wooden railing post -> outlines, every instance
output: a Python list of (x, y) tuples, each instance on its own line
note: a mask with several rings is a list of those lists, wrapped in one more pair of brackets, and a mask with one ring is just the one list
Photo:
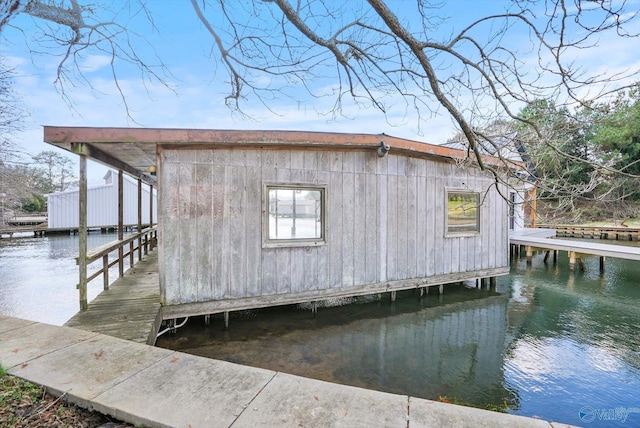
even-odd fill
[(108, 254), (103, 255), (103, 289), (108, 291), (109, 287), (109, 265)]
[(150, 204), (149, 213), (149, 227), (153, 227), (153, 185), (150, 185), (149, 187), (150, 197), (149, 206)]
[[(97, 261), (102, 258), (102, 268), (89, 276), (85, 275), (85, 285), (99, 276), (103, 274), (104, 288), (106, 291), (109, 287), (109, 269), (124, 260), (125, 256), (129, 256), (130, 267), (133, 267), (135, 263), (135, 245), (136, 241), (142, 240), (151, 244), (153, 235), (158, 231), (151, 228), (143, 232), (139, 232), (122, 240), (116, 240), (86, 252), (84, 258), (84, 262), (86, 266)], [(110, 253), (123, 249), (127, 244), (129, 248), (122, 258), (110, 262), (108, 257)], [(76, 260), (77, 264), (82, 264), (80, 255)]]
[[(138, 203), (138, 223), (137, 228), (138, 232), (142, 232), (142, 181), (139, 177), (137, 181), (138, 187), (137, 201)], [(138, 260), (142, 260), (142, 236), (138, 240)]]
[[(118, 180), (118, 240), (122, 240), (124, 236), (123, 226), (123, 171), (119, 169)], [(119, 276), (122, 277), (124, 276), (124, 255), (123, 248), (121, 245), (118, 250), (119, 266)]]
[(79, 160), (79, 222), (78, 226), (79, 240), (79, 256), (78, 260), (79, 268), (79, 299), (81, 312), (88, 308), (87, 293), (87, 184), (86, 161), (86, 156), (80, 153)]

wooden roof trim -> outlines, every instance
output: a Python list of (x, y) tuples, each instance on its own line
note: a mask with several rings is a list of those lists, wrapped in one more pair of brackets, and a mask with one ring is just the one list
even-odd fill
[[(75, 143), (125, 143), (169, 145), (173, 146), (207, 144), (217, 144), (229, 146), (288, 146), (336, 149), (361, 148), (378, 148), (383, 140), (391, 148), (390, 154), (399, 154), (445, 158), (461, 161), (467, 158), (467, 153), (463, 150), (405, 139), (382, 134), (360, 134), (325, 132), (262, 130), (221, 130), (199, 129), (146, 128), (70, 127), (44, 126), (44, 141), (65, 148)], [(497, 158), (488, 156), (483, 159), (485, 163), (495, 166), (505, 165), (507, 161)]]

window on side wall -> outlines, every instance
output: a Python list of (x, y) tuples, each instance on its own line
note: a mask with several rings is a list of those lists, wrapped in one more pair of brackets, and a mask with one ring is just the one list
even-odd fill
[(480, 232), (480, 194), (475, 192), (449, 190), (447, 193), (447, 226), (446, 224), (447, 235), (476, 234)]
[(263, 243), (265, 247), (308, 246), (322, 245), (326, 243), (326, 187), (314, 185), (278, 185), (265, 185), (265, 212), (263, 232)]

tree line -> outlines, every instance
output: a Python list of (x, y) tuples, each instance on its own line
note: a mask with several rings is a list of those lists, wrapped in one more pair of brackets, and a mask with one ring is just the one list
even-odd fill
[[(514, 128), (523, 142), (532, 161), (539, 184), (538, 199), (544, 203), (550, 217), (557, 216), (574, 221), (616, 217), (640, 217), (640, 84), (631, 88), (620, 91), (608, 101), (579, 104), (576, 109), (555, 105), (551, 100), (538, 100), (528, 105), (519, 112), (523, 122), (514, 122)], [(540, 133), (534, 135), (524, 124), (533, 123)]]

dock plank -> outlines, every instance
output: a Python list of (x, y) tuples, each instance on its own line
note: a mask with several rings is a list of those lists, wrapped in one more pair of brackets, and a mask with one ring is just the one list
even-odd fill
[(140, 343), (149, 343), (153, 339), (158, 328), (159, 314), (161, 309), (160, 298), (157, 251), (151, 251), (146, 257), (126, 272), (124, 277), (117, 279), (109, 288), (98, 295), (94, 300), (90, 302), (86, 311), (79, 312), (64, 324), (66, 326), (73, 327), (88, 331), (104, 334)]
[(567, 251), (598, 256), (609, 257), (633, 260), (640, 260), (640, 247), (636, 247), (620, 245), (570, 240), (566, 240), (554, 238), (541, 238), (529, 236), (512, 236), (510, 239), (510, 244), (536, 247), (551, 250), (556, 250)]

